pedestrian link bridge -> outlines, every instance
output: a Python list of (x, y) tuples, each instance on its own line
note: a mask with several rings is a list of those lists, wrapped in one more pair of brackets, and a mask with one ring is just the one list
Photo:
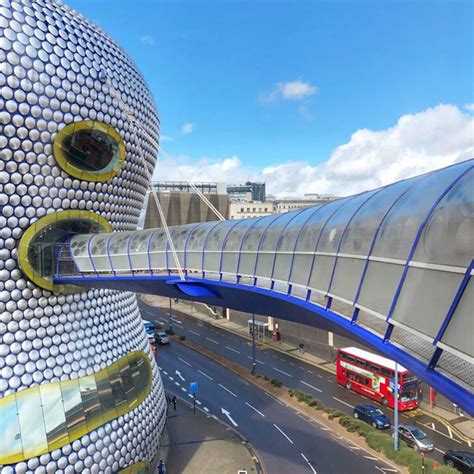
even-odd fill
[(214, 305), (271, 316), (336, 332), (359, 340), (407, 367), (470, 414), (474, 415), (473, 387), (474, 383), (474, 283), (473, 278), (474, 230), (474, 159), (433, 172), (402, 181), (374, 190), (297, 211), (251, 219), (210, 222), (170, 227), (170, 240), (162, 228), (130, 232), (87, 234), (77, 234), (65, 240), (56, 251), (53, 275), (47, 276), (57, 285), (74, 285), (131, 291), (199, 301)]

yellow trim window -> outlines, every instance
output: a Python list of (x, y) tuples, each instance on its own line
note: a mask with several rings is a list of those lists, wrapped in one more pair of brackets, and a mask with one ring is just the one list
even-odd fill
[[(21, 239), (18, 250), (18, 260), (21, 269), (30, 280), (42, 288), (50, 291), (63, 292), (78, 291), (78, 287), (62, 285), (54, 285), (52, 278), (56, 272), (56, 264), (58, 255), (68, 238), (75, 234), (84, 234), (107, 233), (112, 232), (112, 226), (107, 220), (94, 212), (81, 210), (67, 210), (49, 214), (35, 222), (26, 230)], [(84, 291), (83, 287), (80, 291)]]
[(70, 443), (106, 423), (129, 412), (142, 403), (151, 390), (152, 382), (152, 367), (148, 356), (142, 351), (134, 351), (124, 356), (109, 366), (92, 375), (66, 381), (47, 383), (29, 388), (0, 399), (0, 465), (17, 463), (46, 453)]
[(107, 181), (119, 173), (124, 163), (126, 155), (125, 145), (121, 136), (113, 127), (101, 122), (87, 120), (69, 124), (59, 131), (54, 140), (53, 153), (58, 164), (67, 174), (82, 180), (97, 182)]

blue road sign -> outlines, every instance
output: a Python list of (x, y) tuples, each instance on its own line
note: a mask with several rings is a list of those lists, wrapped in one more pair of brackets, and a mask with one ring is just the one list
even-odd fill
[(189, 390), (191, 394), (195, 394), (199, 391), (199, 387), (198, 382), (191, 382), (189, 385)]

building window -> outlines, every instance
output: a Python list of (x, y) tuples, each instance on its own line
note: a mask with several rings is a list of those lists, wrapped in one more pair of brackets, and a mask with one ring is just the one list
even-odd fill
[(268, 210), (268, 208), (264, 208), (264, 212), (267, 212)]
[(241, 207), (240, 212), (244, 212), (244, 208), (242, 208)]

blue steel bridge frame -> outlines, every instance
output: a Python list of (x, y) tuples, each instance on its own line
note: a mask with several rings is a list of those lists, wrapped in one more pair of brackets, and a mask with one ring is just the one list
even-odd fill
[[(381, 338), (370, 331), (356, 324), (354, 318), (350, 320), (330, 310), (331, 298), (329, 298), (327, 308), (310, 301), (311, 291), (304, 299), (272, 290), (255, 286), (210, 279), (190, 279), (182, 280), (170, 275), (151, 275), (79, 276), (80, 277), (64, 276), (54, 278), (57, 284), (71, 284), (88, 287), (110, 289), (162, 296), (200, 302), (210, 305), (225, 307), (244, 312), (261, 314), (330, 331), (343, 336), (355, 339), (371, 347), (385, 356), (395, 360), (412, 371), (436, 390), (443, 394), (472, 416), (474, 416), (474, 398), (473, 394), (436, 370), (434, 365), (424, 363), (392, 343), (389, 337)], [(457, 301), (461, 296), (457, 294)], [(456, 304), (454, 300), (452, 306)]]

